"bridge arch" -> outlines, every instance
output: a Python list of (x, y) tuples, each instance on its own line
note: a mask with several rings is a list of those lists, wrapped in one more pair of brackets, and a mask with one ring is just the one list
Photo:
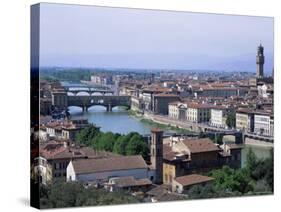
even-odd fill
[(67, 94), (69, 96), (75, 96), (77, 94), (71, 91), (68, 91)]
[(95, 111), (101, 111), (102, 112), (107, 110), (107, 109), (106, 105), (96, 104), (92, 104), (94, 105), (89, 106), (87, 110), (89, 111), (89, 110), (93, 111), (95, 109), (99, 109)]
[(130, 108), (130, 106), (128, 105), (115, 105), (111, 108), (113, 109), (111, 110), (119, 108), (120, 109), (125, 110), (129, 110)]
[(69, 113), (72, 114), (78, 114), (83, 112), (83, 107), (81, 106), (68, 106), (67, 108)]
[(92, 91), (91, 96), (102, 96), (102, 93), (97, 91), (93, 92)]
[(76, 93), (76, 96), (90, 96), (90, 93), (86, 91), (80, 91)]

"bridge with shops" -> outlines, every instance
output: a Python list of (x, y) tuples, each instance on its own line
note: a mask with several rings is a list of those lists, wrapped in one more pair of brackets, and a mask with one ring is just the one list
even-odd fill
[(106, 107), (107, 111), (112, 111), (112, 108), (118, 106), (123, 106), (129, 108), (130, 108), (131, 102), (131, 97), (129, 96), (107, 95), (103, 94), (101, 95), (97, 95), (89, 94), (92, 91), (88, 91), (88, 94), (85, 95), (73, 95), (69, 94), (68, 90), (66, 88), (65, 90), (55, 91), (52, 92), (52, 105), (60, 109), (65, 109), (71, 106), (76, 106), (80, 107), (84, 110), (82, 111), (87, 111), (89, 107), (93, 106), (98, 105)]

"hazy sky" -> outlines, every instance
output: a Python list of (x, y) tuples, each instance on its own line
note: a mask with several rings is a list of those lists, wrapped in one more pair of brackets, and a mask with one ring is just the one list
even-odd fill
[(75, 66), (139, 68), (189, 69), (228, 68), (240, 68), (242, 63), (242, 67), (255, 71), (255, 58), (257, 46), (261, 41), (265, 48), (265, 52), (268, 65), (272, 65), (273, 43), (273, 18), (261, 17), (237, 16), (165, 11), (111, 8), (88, 6), (81, 6), (50, 4), (43, 3), (40, 9), (40, 66)]

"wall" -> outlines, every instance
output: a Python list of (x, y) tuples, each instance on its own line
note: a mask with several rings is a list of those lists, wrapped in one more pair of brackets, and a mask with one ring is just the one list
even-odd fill
[[(146, 169), (130, 169), (132, 170), (128, 170), (110, 171), (100, 172), (85, 174), (76, 174), (76, 180), (78, 181), (85, 182), (99, 180), (108, 180), (108, 178), (115, 177), (122, 177), (131, 176), (137, 179), (146, 178), (148, 177), (148, 170)], [(75, 173), (75, 170), (74, 171)]]

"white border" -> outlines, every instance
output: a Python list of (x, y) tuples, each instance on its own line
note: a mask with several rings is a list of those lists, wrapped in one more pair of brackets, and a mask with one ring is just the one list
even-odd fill
[[(0, 49), (1, 55), (0, 59), (1, 63), (1, 118), (1, 143), (0, 147), (1, 151), (0, 191), (1, 211), (26, 211), (35, 210), (28, 206), (29, 194), (29, 100), (29, 21), (30, 5), (39, 2), (34, 0), (26, 1), (18, 0), (1, 2), (0, 24), (1, 28), (1, 42)], [(281, 36), (280, 32), (281, 28), (280, 23), (281, 17), (279, 0), (204, 0), (117, 0), (64, 0), (56, 1), (50, 0), (46, 2), (59, 3), (69, 3), (90, 5), (110, 6), (185, 11), (247, 15), (270, 16), (275, 16), (275, 133), (275, 163), (279, 165), (275, 167), (275, 196), (270, 196), (221, 199), (190, 201), (171, 203), (147, 204), (103, 207), (96, 207), (66, 209), (62, 209), (62, 211), (75, 211), (79, 210), (88, 211), (109, 211), (113, 210), (132, 211), (143, 211), (147, 210), (168, 211), (174, 211), (178, 210), (187, 211), (234, 211), (259, 211), (274, 210), (278, 204), (277, 200), (280, 196), (280, 167), (281, 162), (279, 153), (280, 147), (278, 143), (281, 138), (279, 129), (280, 125), (277, 120), (280, 118), (280, 112), (276, 109), (280, 107), (280, 86), (278, 82), (280, 78), (280, 40)]]

